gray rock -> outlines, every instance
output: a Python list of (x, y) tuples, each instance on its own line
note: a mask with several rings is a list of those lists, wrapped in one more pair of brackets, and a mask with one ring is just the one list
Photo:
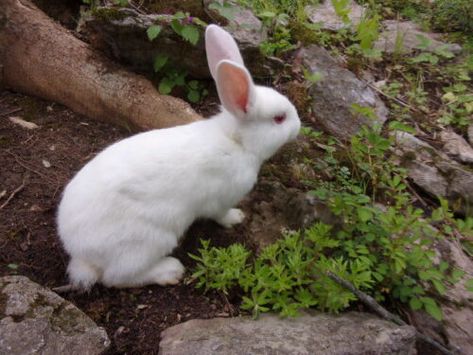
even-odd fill
[(307, 228), (314, 224), (316, 222), (320, 222), (337, 227), (342, 225), (342, 219), (334, 214), (326, 203), (311, 194), (295, 190), (291, 193), (287, 195), (287, 201), (282, 208), (284, 216), (290, 228), (296, 230)]
[[(447, 50), (455, 54), (461, 53), (462, 47), (457, 44), (448, 44), (439, 40), (439, 35), (422, 31), (417, 24), (409, 21), (386, 20), (382, 22), (384, 29), (380, 35), (379, 39), (375, 42), (374, 47), (382, 52), (393, 53), (398, 49), (403, 54), (411, 53), (415, 50), (420, 48), (422, 41), (421, 37), (424, 37), (428, 39), (430, 43), (428, 47), (424, 50), (434, 52), (441, 47), (445, 46)], [(402, 48), (396, 48), (396, 40), (401, 37)]]
[(401, 157), (401, 162), (408, 170), (409, 177), (420, 187), (433, 195), (446, 198), (450, 203), (450, 207), (455, 211), (471, 216), (473, 216), (473, 172), (467, 168), (452, 160), (447, 155), (415, 137), (405, 132), (397, 132), (395, 136), (398, 149), (398, 153)]
[(99, 327), (88, 317), (73, 305), (53, 292), (37, 284), (22, 276), (5, 276), (0, 279), (0, 309), (1, 313), (0, 326), (0, 354), (7, 354), (82, 354), (99, 354), (108, 348), (110, 341), (104, 329)]
[(244, 203), (248, 209), (252, 210), (251, 219), (249, 222), (249, 235), (253, 244), (259, 250), (276, 241), (280, 238), (283, 230), (301, 230), (310, 226), (314, 223), (318, 221), (337, 227), (341, 225), (341, 218), (334, 215), (326, 204), (308, 193), (306, 193), (294, 188), (287, 188), (283, 185), (277, 182), (261, 182), (258, 187), (260, 190), (264, 189), (264, 199), (254, 203), (254, 196), (260, 194), (261, 192), (256, 191), (246, 198)]
[(192, 320), (167, 329), (162, 334), (162, 339), (159, 346), (159, 354), (164, 355), (196, 355), (219, 354), (231, 355), (248, 354), (353, 354), (414, 354), (415, 330), (409, 326), (398, 326), (367, 314), (351, 312), (339, 316), (324, 314), (304, 315), (294, 319), (282, 319), (273, 315), (263, 315), (257, 320), (246, 318), (218, 318), (206, 320)]
[(423, 311), (410, 311), (410, 318), (413, 325), (423, 333), (444, 344), (446, 339), (449, 347), (456, 350), (458, 354), (473, 354), (473, 310), (473, 294), (467, 290), (465, 284), (467, 280), (473, 278), (473, 261), (463, 252), (462, 247), (458, 239), (446, 239), (439, 240), (435, 246), (435, 250), (442, 255), (443, 259), (448, 261), (451, 267), (462, 269), (465, 273), (463, 277), (449, 287), (443, 297), (438, 300), (440, 304), (443, 314), (443, 319), (440, 323)]
[[(96, 8), (95, 15), (85, 15), (81, 21), (80, 32), (87, 36), (95, 48), (108, 53), (120, 62), (135, 71), (146, 73), (152, 73), (154, 60), (158, 54), (164, 54), (168, 56), (168, 61), (174, 63), (179, 67), (188, 71), (195, 78), (210, 78), (206, 57), (204, 42), (204, 28), (198, 27), (200, 34), (199, 42), (195, 46), (184, 40), (174, 32), (170, 25), (172, 19), (172, 15), (143, 14), (129, 8)], [(239, 44), (243, 57), (251, 72), (255, 75), (266, 75), (271, 71), (259, 50), (259, 46), (266, 38), (266, 32), (260, 20), (255, 17), (250, 11), (234, 5), (234, 16), (225, 27), (234, 37)], [(149, 27), (156, 24), (162, 26), (161, 32), (153, 41), (149, 41), (146, 32)], [(207, 7), (215, 1), (205, 1)]]
[(341, 29), (350, 27), (358, 24), (363, 16), (365, 11), (364, 7), (360, 6), (355, 1), (350, 1), (348, 17), (350, 19), (350, 23), (344, 23), (341, 17), (337, 15), (331, 1), (327, 0), (322, 3), (317, 5), (308, 5), (305, 9), (309, 19), (312, 23), (320, 23), (322, 29), (334, 31), (337, 31)]
[(267, 33), (263, 26), (262, 22), (254, 15), (252, 11), (239, 5), (236, 1), (228, 0), (204, 0), (203, 2), (205, 10), (211, 17), (220, 16), (220, 20), (222, 20), (222, 15), (216, 10), (212, 8), (211, 4), (216, 4), (223, 5), (225, 2), (230, 9), (231, 7), (230, 16), (226, 17), (223, 19), (226, 23), (225, 29), (229, 31), (238, 43), (242, 51), (259, 49), (260, 44), (267, 39)]
[(440, 133), (439, 137), (443, 144), (444, 144), (443, 149), (447, 154), (457, 159), (462, 162), (467, 163), (473, 163), (473, 149), (464, 138), (452, 131), (448, 130), (445, 130)]
[[(366, 125), (371, 125), (375, 122), (381, 124), (386, 120), (388, 111), (382, 100), (378, 96), (366, 83), (360, 80), (350, 71), (340, 66), (334, 58), (324, 49), (315, 45), (312, 45), (301, 50), (299, 54), (304, 66), (313, 73), (320, 73), (323, 79), (310, 86), (309, 92), (313, 100), (312, 107), (317, 119), (324, 127), (326, 131), (340, 139), (347, 140), (353, 135), (357, 133), (361, 126)], [(373, 108), (377, 116), (375, 120), (354, 113), (352, 108), (354, 103), (364, 107), (369, 107)]]
[(448, 259), (452, 265), (464, 271), (465, 275), (449, 289), (445, 295), (446, 302), (442, 302), (442, 310), (444, 314), (444, 326), (446, 335), (450, 344), (459, 349), (464, 354), (473, 354), (473, 294), (466, 289), (466, 281), (473, 278), (473, 261), (463, 251), (459, 241), (455, 239), (450, 240), (446, 239), (443, 244), (447, 246), (448, 254)]

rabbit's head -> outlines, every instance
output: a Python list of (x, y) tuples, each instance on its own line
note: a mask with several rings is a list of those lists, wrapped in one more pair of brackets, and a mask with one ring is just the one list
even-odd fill
[(223, 113), (230, 119), (236, 121), (235, 130), (232, 134), (244, 147), (264, 160), (270, 157), (283, 145), (289, 141), (295, 139), (300, 129), (300, 120), (295, 108), (287, 98), (271, 88), (255, 85), (249, 72), (246, 68), (236, 42), (230, 34), (216, 25), (208, 25), (206, 32), (206, 50), (210, 71), (216, 83), (218, 94), (223, 107)]

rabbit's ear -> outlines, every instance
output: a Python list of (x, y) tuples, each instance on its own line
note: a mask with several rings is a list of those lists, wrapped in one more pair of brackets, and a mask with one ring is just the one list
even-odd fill
[(205, 41), (208, 64), (212, 77), (216, 80), (217, 65), (223, 60), (230, 60), (244, 67), (244, 63), (236, 42), (231, 35), (220, 27), (212, 24), (207, 26), (205, 34)]
[(245, 117), (248, 110), (253, 104), (255, 100), (255, 88), (251, 76), (246, 68), (236, 63), (227, 60), (223, 60), (217, 65), (216, 80), (217, 89), (221, 103), (225, 109), (236, 116), (236, 117), (241, 119)]

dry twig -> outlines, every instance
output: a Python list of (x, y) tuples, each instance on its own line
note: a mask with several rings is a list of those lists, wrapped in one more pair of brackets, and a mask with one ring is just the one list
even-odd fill
[[(358, 298), (358, 299), (384, 319), (388, 320), (400, 326), (407, 325), (401, 318), (396, 315), (391, 313), (383, 307), (375, 300), (370, 296), (359, 290), (350, 282), (341, 278), (333, 273), (329, 271), (326, 274), (327, 276), (338, 284), (354, 293)], [(451, 355), (455, 354), (456, 352), (447, 348), (430, 337), (425, 335), (421, 333), (416, 329), (416, 337), (424, 341), (439, 350), (442, 354)]]
[(393, 100), (402, 106), (406, 107), (407, 108), (412, 111), (416, 112), (420, 112), (420, 111), (401, 100), (395, 97), (389, 95), (385, 93), (374, 85), (369, 83), (367, 83), (368, 86), (383, 96), (392, 100)]
[(53, 291), (59, 294), (63, 293), (67, 293), (72, 291), (76, 291), (76, 289), (73, 285), (69, 284), (65, 285), (52, 288)]
[(22, 190), (25, 186), (25, 181), (23, 180), (20, 186), (13, 191), (4, 203), (0, 206), (0, 210), (4, 208), (14, 197), (14, 196)]
[(12, 114), (18, 112), (22, 110), (22, 108), (14, 108), (16, 109), (11, 109), (11, 110), (0, 113), (0, 116), (4, 116)]

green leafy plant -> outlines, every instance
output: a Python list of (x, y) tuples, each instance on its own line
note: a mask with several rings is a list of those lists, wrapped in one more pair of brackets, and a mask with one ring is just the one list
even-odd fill
[(366, 57), (371, 58), (378, 58), (381, 56), (381, 52), (373, 47), (375, 42), (379, 36), (379, 21), (380, 17), (376, 14), (371, 15), (365, 15), (361, 20), (357, 26), (356, 31), (355, 37), (359, 44), (358, 45), (360, 49), (362, 54)]
[(473, 117), (473, 90), (469, 90), (466, 85), (459, 83), (452, 86), (444, 88), (445, 93), (442, 97), (443, 106), (440, 111), (439, 123), (446, 125), (452, 125), (461, 128), (465, 128), (470, 125)]
[(331, 0), (332, 5), (337, 15), (342, 19), (345, 24), (349, 24), (350, 22), (349, 16), (350, 12), (350, 8), (351, 0)]
[[(153, 65), (154, 72), (163, 74), (158, 86), (158, 89), (161, 94), (170, 94), (175, 87), (182, 87), (186, 92), (186, 96), (189, 101), (194, 103), (198, 102), (209, 93), (198, 80), (187, 80), (187, 71), (180, 69), (168, 61), (169, 57), (165, 54), (159, 54), (154, 58)], [(200, 36), (200, 31), (199, 27), (203, 27), (207, 24), (195, 17), (191, 17), (188, 13), (178, 12), (171, 17), (170, 26), (174, 32), (193, 45), (198, 43)], [(155, 24), (148, 27), (146, 32), (149, 40), (152, 41), (158, 37), (163, 28), (163, 24)]]
[(147, 30), (147, 35), (149, 40), (152, 41), (156, 38), (157, 38), (162, 29), (162, 26), (160, 25), (151, 25)]
[(260, 48), (262, 53), (268, 56), (279, 55), (296, 47), (291, 42), (291, 38), (290, 31), (283, 27), (277, 27), (272, 37), (260, 44)]
[(187, 93), (186, 96), (189, 101), (195, 103), (199, 102), (202, 98), (208, 94), (208, 92), (200, 82), (196, 80), (187, 81), (187, 72), (183, 70), (178, 69), (173, 66), (168, 64), (168, 57), (165, 55), (159, 55), (155, 57), (153, 68), (154, 67), (155, 72), (162, 72), (163, 76), (159, 83), (158, 89), (161, 94), (170, 94), (175, 87), (181, 87), (185, 89)]
[[(405, 170), (394, 165), (387, 157), (391, 153), (392, 140), (381, 136), (380, 128), (363, 128), (352, 140), (349, 148), (345, 153), (350, 161), (348, 166), (340, 164), (334, 155), (335, 145), (328, 143), (325, 170), (329, 170), (335, 181), (315, 183), (312, 193), (327, 204), (334, 215), (340, 219), (342, 225), (336, 229), (319, 222), (304, 231), (284, 233), (283, 238), (267, 247), (257, 256), (252, 258), (246, 249), (240, 246), (236, 250), (245, 258), (234, 255), (235, 249), (223, 248), (210, 248), (207, 241), (199, 251), (200, 256), (192, 256), (198, 262), (193, 276), (198, 282), (198, 286), (208, 289), (219, 289), (227, 291), (236, 287), (242, 291), (242, 309), (250, 310), (256, 316), (261, 312), (276, 311), (285, 316), (294, 316), (300, 308), (314, 307), (325, 311), (337, 312), (348, 307), (357, 298), (349, 291), (344, 289), (326, 275), (330, 272), (354, 284), (356, 288), (375, 297), (377, 301), (398, 300), (415, 310), (423, 309), (438, 320), (442, 319), (442, 312), (435, 298), (444, 294), (449, 286), (464, 275), (460, 270), (452, 269), (446, 261), (436, 261), (437, 256), (432, 247), (439, 238), (451, 235), (458, 222), (454, 220), (445, 200), (428, 218), (421, 209), (413, 207), (407, 188)], [(214, 255), (226, 255), (224, 259), (245, 260), (231, 265), (218, 261)], [(390, 127), (397, 130), (412, 131), (410, 127), (401, 122), (393, 122)], [(464, 231), (473, 229), (473, 220), (462, 225)], [(305, 128), (302, 134), (311, 137), (313, 131)], [(378, 204), (378, 195), (383, 197), (385, 207)], [(433, 228), (440, 222), (446, 223), (443, 229)], [(212, 277), (209, 272), (219, 275), (225, 272), (225, 276)], [(315, 139), (320, 140), (320, 135), (315, 134)], [(368, 113), (359, 107), (358, 111)], [(233, 278), (227, 275), (240, 275)]]
[(433, 6), (431, 19), (434, 27), (439, 30), (446, 31), (461, 31), (466, 33), (473, 34), (473, 3), (469, 0), (438, 0), (434, 2)]

